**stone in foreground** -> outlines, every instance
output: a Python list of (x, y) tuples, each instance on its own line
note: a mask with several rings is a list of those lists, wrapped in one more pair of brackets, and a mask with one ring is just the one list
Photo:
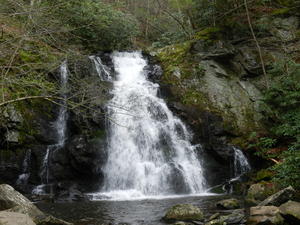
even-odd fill
[(289, 200), (293, 199), (293, 196), (294, 198), (296, 192), (295, 191), (291, 186), (288, 187), (270, 196), (260, 203), (257, 205), (261, 206), (265, 206), (270, 205), (279, 206), (284, 203), (288, 201)]
[(5, 184), (1, 184), (3, 185), (0, 185), (0, 210), (5, 210), (13, 212), (17, 212), (27, 214), (32, 218), (44, 217), (43, 216), (45, 215), (34, 205), (24, 196), (18, 192), (14, 190), (14, 188), (9, 185)]
[(280, 211), (280, 212), (287, 221), (291, 224), (300, 224), (300, 203), (298, 202), (293, 201), (289, 201), (284, 204), (283, 204), (279, 207)]
[(72, 225), (72, 224), (56, 218), (45, 214), (41, 211), (32, 203), (24, 196), (18, 192), (12, 187), (11, 186), (6, 184), (2, 184), (1, 186), (0, 184), (0, 210), (4, 210), (7, 212), (14, 212), (28, 215), (36, 224), (41, 225)]
[(4, 211), (0, 212), (0, 225), (36, 225), (29, 216), (24, 214), (12, 212), (7, 212)]
[(250, 215), (247, 221), (247, 225), (265, 225), (263, 224), (272, 225), (280, 225), (284, 224), (284, 220), (282, 216), (280, 214), (279, 208), (274, 206), (259, 206), (255, 207), (251, 207), (250, 210)]
[(216, 206), (221, 209), (229, 210), (234, 209), (236, 209), (240, 207), (239, 201), (237, 199), (231, 198), (233, 199), (227, 199), (217, 202)]
[(203, 220), (204, 218), (204, 216), (201, 210), (197, 207), (193, 205), (189, 204), (178, 204), (180, 205), (176, 205), (169, 209), (163, 218), (163, 220), (170, 222), (179, 221), (194, 221)]

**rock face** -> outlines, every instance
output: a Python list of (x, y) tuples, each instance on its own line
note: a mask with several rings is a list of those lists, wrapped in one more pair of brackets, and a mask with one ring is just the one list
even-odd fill
[(178, 204), (180, 205), (176, 205), (169, 209), (163, 218), (164, 220), (169, 222), (178, 221), (196, 221), (200, 220), (200, 221), (204, 219), (204, 216), (202, 212), (198, 207), (188, 204)]
[(285, 219), (291, 224), (297, 225), (295, 224), (300, 224), (300, 203), (298, 202), (293, 201), (289, 201), (284, 204), (283, 204), (279, 207), (280, 211), (280, 212)]
[[(67, 85), (68, 96), (74, 96), (74, 93), (81, 93), (72, 98), (72, 102), (80, 104), (84, 104), (84, 107), (76, 107), (72, 112), (68, 112), (67, 131), (65, 145), (52, 154), (48, 162), (49, 166), (48, 183), (54, 183), (53, 190), (56, 192), (61, 192), (65, 193), (75, 186), (82, 192), (88, 192), (96, 190), (101, 183), (103, 176), (101, 172), (101, 165), (105, 164), (106, 156), (103, 152), (106, 138), (105, 131), (104, 105), (109, 96), (108, 92), (111, 84), (100, 80), (92, 61), (87, 57), (76, 57), (78, 58), (68, 60), (68, 75), (69, 79)], [(48, 146), (57, 144), (57, 130), (55, 130), (53, 124), (58, 117), (59, 107), (55, 104), (51, 104), (42, 100), (37, 100), (33, 102), (21, 102), (17, 105), (10, 105), (0, 110), (0, 134), (0, 147), (1, 151), (0, 158), (1, 165), (0, 170), (0, 183), (6, 183), (15, 187), (23, 193), (31, 193), (34, 188), (38, 185), (45, 182), (45, 177), (40, 176), (43, 169), (43, 162), (46, 155)], [(49, 74), (49, 81), (53, 81), (54, 86), (59, 79), (61, 75), (58, 69), (54, 74)], [(17, 181), (20, 176), (26, 177), (26, 180)], [(109, 57), (102, 55), (107, 62)], [(27, 157), (28, 151), (31, 154)]]
[(216, 206), (221, 209), (226, 209), (228, 210), (232, 209), (236, 209), (240, 207), (239, 201), (237, 199), (233, 199), (233, 198), (231, 199), (227, 199), (217, 202)]
[(293, 198), (294, 197), (296, 192), (295, 191), (291, 186), (288, 187), (270, 196), (260, 203), (257, 205), (261, 206), (265, 206), (270, 205), (279, 206), (284, 203)]
[(0, 212), (0, 225), (36, 225), (29, 216), (24, 214), (12, 212), (2, 212), (4, 211)]
[(274, 206), (260, 206), (256, 207), (251, 207), (250, 210), (250, 215), (247, 221), (247, 224), (250, 225), (260, 225), (264, 224), (273, 225), (280, 225), (284, 223), (284, 219), (283, 218), (280, 214), (279, 208), (278, 208)]
[[(265, 134), (269, 123), (268, 118), (265, 118), (266, 112), (265, 104), (262, 100), (266, 85), (261, 64), (255, 43), (248, 38), (235, 40), (215, 37), (222, 34), (215, 31), (208, 29), (199, 32), (193, 41), (165, 47), (154, 53), (161, 63), (164, 72), (160, 81), (169, 104), (178, 115), (189, 125), (195, 134), (195, 139), (200, 140), (209, 160), (203, 160), (213, 162), (205, 167), (219, 177), (230, 177), (230, 168), (225, 166), (230, 160), (230, 149), (227, 144), (231, 143), (236, 146), (243, 148), (248, 146), (249, 136), (253, 132)], [(274, 63), (285, 57), (283, 53), (277, 46), (284, 40), (289, 41), (286, 46), (289, 55), (297, 60), (300, 50), (297, 35), (299, 28), (299, 17), (270, 17), (267, 22), (263, 20), (261, 25), (270, 24), (267, 28), (268, 36), (258, 37), (265, 65), (268, 70), (274, 68)], [(207, 176), (209, 184), (216, 185), (215, 178)], [(268, 76), (271, 86), (274, 79)], [(226, 180), (219, 180), (219, 183)]]

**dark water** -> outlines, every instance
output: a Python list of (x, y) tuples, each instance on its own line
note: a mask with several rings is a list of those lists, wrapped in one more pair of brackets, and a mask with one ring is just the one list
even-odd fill
[(102, 201), (84, 202), (62, 203), (38, 203), (37, 206), (43, 211), (51, 214), (57, 217), (76, 224), (77, 225), (89, 225), (112, 224), (148, 225), (162, 225), (166, 223), (160, 221), (167, 209), (174, 205), (184, 203), (193, 204), (201, 208), (206, 215), (214, 213), (214, 206), (217, 200), (227, 198), (224, 196), (201, 196), (195, 197), (188, 197), (156, 200), (152, 199), (150, 200), (128, 201)]

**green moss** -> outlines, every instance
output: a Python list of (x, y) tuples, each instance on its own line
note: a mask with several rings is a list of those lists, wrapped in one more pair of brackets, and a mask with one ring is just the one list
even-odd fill
[(182, 101), (184, 104), (193, 105), (206, 105), (208, 102), (207, 96), (206, 96), (202, 93), (198, 91), (190, 89), (187, 89), (184, 93), (182, 97)]
[(215, 40), (219, 38), (220, 34), (220, 28), (216, 27), (210, 27), (206, 28), (196, 33), (194, 37), (195, 40)]
[[(163, 67), (164, 71), (163, 82), (169, 84), (179, 84), (180, 81), (189, 77), (193, 72), (193, 64), (189, 51), (191, 46), (191, 42), (184, 42), (184, 43), (168, 46), (164, 48), (159, 51), (158, 55), (157, 55)], [(175, 76), (174, 73), (176, 70), (180, 71), (180, 77)]]
[(26, 63), (30, 63), (40, 61), (40, 59), (39, 55), (35, 54), (34, 53), (29, 51), (22, 50), (19, 52), (19, 56), (22, 62)]
[(290, 8), (279, 8), (281, 9), (277, 9), (273, 10), (272, 14), (270, 15), (275, 16), (279, 16), (288, 14), (290, 12)]
[(266, 169), (262, 169), (264, 170), (261, 170), (257, 172), (255, 177), (254, 179), (256, 182), (261, 181), (266, 181), (271, 180), (274, 175), (275, 174), (271, 171)]

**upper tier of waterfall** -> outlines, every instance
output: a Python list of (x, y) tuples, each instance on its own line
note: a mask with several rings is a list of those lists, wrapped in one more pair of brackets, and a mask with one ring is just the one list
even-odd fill
[(181, 120), (175, 116), (169, 109), (164, 100), (157, 96), (159, 85), (147, 80), (147, 75), (143, 68), (148, 64), (139, 52), (127, 53), (129, 52), (117, 52), (112, 54), (112, 58), (116, 73), (116, 78), (112, 92), (113, 97), (107, 105), (108, 131), (108, 157), (107, 162), (104, 168), (104, 185), (97, 197), (102, 198), (122, 199), (172, 195), (179, 194), (199, 194), (205, 192), (205, 180), (203, 176), (203, 170), (201, 163), (200, 145), (192, 145), (190, 141), (191, 134)]

